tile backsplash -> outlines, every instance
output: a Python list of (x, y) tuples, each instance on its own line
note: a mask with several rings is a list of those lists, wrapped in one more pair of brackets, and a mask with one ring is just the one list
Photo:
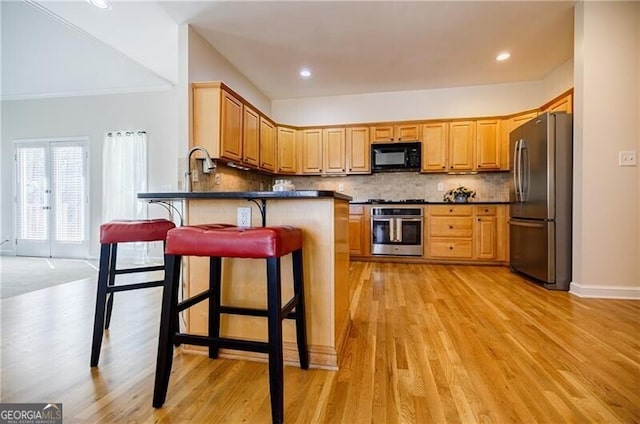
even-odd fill
[[(198, 181), (192, 183), (193, 191), (270, 191), (275, 179), (289, 179), (295, 186), (296, 190), (324, 190), (339, 191), (352, 196), (354, 201), (365, 201), (369, 199), (401, 200), (406, 199), (423, 199), (434, 202), (443, 200), (444, 193), (450, 189), (463, 185), (477, 192), (475, 201), (508, 201), (509, 193), (509, 176), (508, 172), (484, 173), (465, 175), (431, 174), (421, 174), (413, 172), (398, 172), (376, 173), (369, 175), (356, 175), (333, 177), (280, 175), (272, 176), (251, 171), (244, 171), (228, 167), (218, 161), (218, 166), (215, 172), (210, 174), (199, 173)], [(202, 169), (201, 163), (196, 163), (196, 159), (192, 159), (192, 169)], [(443, 191), (437, 191), (438, 182), (443, 184)]]
[[(198, 181), (192, 182), (192, 191), (197, 192), (238, 191), (267, 191), (271, 190), (272, 182), (272, 176), (254, 172), (245, 171), (229, 167), (218, 161), (216, 171), (208, 174), (198, 173)], [(192, 169), (202, 170), (201, 159), (192, 159)]]
[[(508, 201), (509, 195), (509, 173), (505, 172), (471, 174), (467, 175), (431, 174), (421, 174), (410, 172), (390, 172), (388, 173), (376, 173), (369, 175), (351, 175), (347, 177), (322, 177), (316, 176), (302, 177), (298, 176), (278, 177), (290, 179), (295, 186), (297, 190), (325, 190), (340, 191), (353, 197), (353, 201), (364, 201), (368, 199), (383, 199), (390, 200), (413, 199), (423, 199), (434, 202), (443, 200), (444, 193), (450, 189), (463, 185), (477, 192), (475, 201)], [(444, 191), (437, 190), (438, 183), (442, 183)]]

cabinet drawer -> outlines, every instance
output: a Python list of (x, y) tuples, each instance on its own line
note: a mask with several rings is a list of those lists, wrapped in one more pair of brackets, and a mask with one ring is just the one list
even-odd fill
[(470, 240), (448, 239), (432, 239), (429, 244), (429, 248), (430, 256), (433, 257), (471, 259), (473, 254), (472, 241)]
[(472, 207), (467, 205), (462, 206), (460, 205), (433, 205), (429, 207), (430, 215), (435, 216), (472, 216)]
[(472, 237), (473, 223), (473, 219), (470, 217), (444, 217), (436, 216), (430, 218), (429, 232), (429, 236), (434, 237)]
[(364, 206), (360, 205), (350, 205), (349, 208), (349, 214), (352, 215), (363, 215), (364, 213)]
[(491, 206), (476, 206), (475, 208), (475, 212), (476, 216), (495, 216), (497, 213), (497, 206), (493, 205), (489, 205)]

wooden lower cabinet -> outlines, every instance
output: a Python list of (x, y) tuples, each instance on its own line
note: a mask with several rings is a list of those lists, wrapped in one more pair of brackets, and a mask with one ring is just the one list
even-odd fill
[(351, 256), (356, 256), (360, 257), (367, 256), (369, 251), (368, 246), (369, 235), (370, 230), (367, 225), (367, 215), (365, 206), (361, 205), (350, 205), (349, 210), (349, 251)]
[(474, 233), (475, 249), (475, 258), (482, 259), (492, 260), (497, 258), (497, 216), (497, 206), (481, 206), (475, 208), (475, 223)]
[(473, 259), (473, 224), (472, 207), (467, 205), (435, 205), (427, 207), (428, 212), (427, 249), (430, 258), (456, 259)]
[(434, 205), (426, 207), (426, 214), (428, 222), (425, 234), (426, 257), (430, 259), (448, 261), (506, 262), (508, 229), (506, 219), (506, 205)]
[[(438, 263), (498, 263), (503, 264), (508, 262), (508, 225), (507, 221), (508, 205), (498, 204), (475, 205), (471, 204), (435, 204), (424, 206), (424, 216), (423, 235), (424, 253), (422, 258), (425, 262)], [(400, 256), (388, 256), (380, 257), (371, 255), (370, 205), (349, 205), (349, 247), (351, 257), (361, 259), (371, 258), (373, 259), (402, 261), (408, 257)], [(415, 262), (415, 257), (406, 262)]]

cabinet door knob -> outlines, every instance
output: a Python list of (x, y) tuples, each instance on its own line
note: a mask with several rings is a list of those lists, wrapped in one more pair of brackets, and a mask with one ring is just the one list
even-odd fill
[(449, 212), (452, 213), (453, 211), (453, 209), (450, 209)]
[(453, 229), (453, 226), (451, 225), (449, 225), (449, 229)]
[(449, 250), (453, 250), (453, 246), (449, 246)]

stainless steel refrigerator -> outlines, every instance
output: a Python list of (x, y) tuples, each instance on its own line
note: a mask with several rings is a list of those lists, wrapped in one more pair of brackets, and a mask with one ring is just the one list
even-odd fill
[(509, 228), (510, 232), (510, 266), (512, 270), (533, 278), (549, 289), (568, 290), (571, 281), (572, 229), (572, 116), (563, 112), (544, 113), (510, 132), (510, 151), (512, 155), (511, 167), (510, 210)]

